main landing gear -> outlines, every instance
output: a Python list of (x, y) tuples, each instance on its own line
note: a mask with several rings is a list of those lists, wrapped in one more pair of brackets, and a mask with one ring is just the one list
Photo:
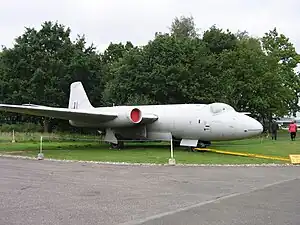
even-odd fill
[(117, 144), (113, 143), (110, 143), (110, 148), (112, 149), (116, 149), (120, 150), (124, 148), (124, 142), (122, 141), (118, 141), (118, 143)]
[[(112, 129), (106, 129), (105, 131), (105, 135), (104, 140), (105, 142), (110, 144), (110, 149), (118, 149), (120, 150), (124, 148), (124, 141), (120, 141), (121, 137), (120, 137), (117, 135), (115, 133)], [(99, 131), (98, 131), (101, 135), (103, 133)]]

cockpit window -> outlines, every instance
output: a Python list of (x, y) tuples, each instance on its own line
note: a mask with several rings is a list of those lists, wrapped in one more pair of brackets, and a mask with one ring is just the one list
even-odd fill
[(224, 112), (235, 111), (234, 108), (227, 104), (223, 103), (214, 103), (210, 104), (210, 109), (213, 114), (218, 114)]

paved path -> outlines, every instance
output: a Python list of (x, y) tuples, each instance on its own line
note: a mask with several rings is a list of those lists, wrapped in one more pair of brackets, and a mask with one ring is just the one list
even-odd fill
[(121, 224), (125, 225), (138, 224), (168, 224), (172, 225), (189, 224), (217, 225), (226, 224), (249, 224), (253, 225), (268, 224), (276, 225), (289, 224), (299, 224), (300, 218), (300, 167), (208, 167), (126, 166), (58, 162), (0, 158), (0, 225), (14, 225), (18, 224), (43, 225), (68, 224), (72, 225), (85, 224), (104, 224), (108, 225)]

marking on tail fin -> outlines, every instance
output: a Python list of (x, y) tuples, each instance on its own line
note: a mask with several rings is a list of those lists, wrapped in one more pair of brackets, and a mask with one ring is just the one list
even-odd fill
[(78, 101), (74, 101), (73, 104), (73, 109), (78, 109)]

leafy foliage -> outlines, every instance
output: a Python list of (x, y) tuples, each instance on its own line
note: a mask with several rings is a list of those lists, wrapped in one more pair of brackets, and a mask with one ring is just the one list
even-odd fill
[(176, 37), (183, 38), (189, 37), (192, 38), (198, 37), (198, 31), (195, 24), (194, 19), (192, 16), (188, 17), (181, 16), (180, 18), (176, 17), (175, 18), (172, 23), (170, 29), (170, 33)]
[(2, 102), (17, 104), (31, 103), (36, 104), (47, 105), (55, 107), (64, 107), (68, 104), (69, 88), (70, 82), (81, 80), (85, 85), (91, 96), (92, 100), (101, 100), (101, 91), (98, 90), (101, 88), (101, 58), (96, 54), (94, 46), (85, 47), (85, 41), (84, 37), (80, 37), (73, 43), (70, 38), (70, 28), (66, 28), (62, 25), (56, 23), (46, 22), (42, 26), (41, 30), (37, 31), (31, 28), (26, 28), (24, 34), (16, 39), (14, 47), (10, 49), (4, 48), (2, 58), (3, 71), (1, 80), (2, 94)]
[[(156, 33), (155, 37), (144, 46), (135, 46), (129, 41), (125, 43), (111, 43), (103, 53), (98, 53), (93, 45), (86, 46), (85, 36), (78, 36), (74, 42), (70, 39), (71, 29), (57, 23), (44, 22), (41, 29), (26, 28), (24, 33), (15, 39), (15, 45), (11, 48), (4, 48), (0, 54), (0, 76), (1, 98), (3, 103), (18, 104), (30, 103), (61, 107), (67, 107), (70, 83), (81, 80), (93, 105), (98, 106), (151, 104), (194, 103), (226, 102), (239, 111), (248, 111), (265, 122), (275, 116), (281, 116), (298, 111), (298, 101), (300, 90), (300, 83), (299, 74), (294, 70), (300, 62), (300, 57), (290, 40), (284, 34), (279, 34), (276, 28), (267, 32), (260, 38), (251, 37), (246, 31), (236, 33), (218, 28), (214, 25), (200, 35), (192, 17), (176, 17), (171, 25), (169, 33)], [(14, 123), (17, 121), (43, 123), (47, 130), (55, 125), (58, 130), (70, 129), (66, 121), (54, 120), (44, 120), (40, 118), (22, 115), (2, 113), (1, 121)]]

